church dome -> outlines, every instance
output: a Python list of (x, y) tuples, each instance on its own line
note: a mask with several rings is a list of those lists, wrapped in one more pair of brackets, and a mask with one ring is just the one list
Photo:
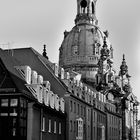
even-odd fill
[(96, 26), (86, 24), (88, 25), (77, 25), (69, 32), (65, 31), (64, 34), (64, 39), (60, 48), (60, 52), (59, 57), (60, 55), (59, 61), (60, 65), (65, 67), (65, 68), (70, 66), (72, 63), (72, 65), (76, 64), (85, 65), (89, 65), (96, 66), (97, 63), (100, 56), (100, 51), (101, 47), (103, 44), (104, 36), (105, 36), (103, 32)]
[[(77, 15), (75, 21), (75, 25), (70, 32), (65, 31), (64, 34), (64, 39), (61, 46), (59, 50), (59, 65), (65, 69), (66, 71), (73, 70), (82, 74), (82, 78), (92, 82), (92, 81), (95, 82), (95, 76), (97, 72), (98, 66), (97, 66), (99, 58), (100, 58), (100, 51), (104, 41), (104, 36), (108, 36), (100, 30), (97, 24), (98, 23), (95, 15), (95, 11), (93, 10), (93, 6), (95, 9), (95, 5), (96, 0), (92, 0), (87, 3), (92, 6), (90, 7), (92, 8), (88, 9), (90, 6), (87, 6), (85, 3), (86, 0), (77, 0), (78, 2), (78, 9)], [(86, 10), (86, 6), (88, 7)]]

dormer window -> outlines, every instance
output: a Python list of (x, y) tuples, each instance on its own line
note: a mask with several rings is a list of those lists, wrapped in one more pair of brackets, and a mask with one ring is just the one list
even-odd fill
[(78, 55), (78, 45), (77, 47), (76, 45), (72, 47), (73, 55)]

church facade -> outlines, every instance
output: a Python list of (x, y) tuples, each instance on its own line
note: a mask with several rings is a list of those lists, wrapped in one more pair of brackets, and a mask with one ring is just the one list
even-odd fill
[[(137, 110), (138, 102), (136, 96), (133, 94), (130, 82), (130, 77), (131, 77), (128, 73), (128, 67), (125, 60), (125, 55), (123, 55), (122, 63), (120, 67), (120, 71), (117, 73), (113, 66), (114, 65), (113, 58), (113, 48), (109, 41), (108, 37), (109, 35), (108, 31), (103, 32), (98, 25), (98, 21), (96, 15), (96, 6), (97, 0), (77, 0), (77, 13), (75, 21), (75, 25), (71, 31), (64, 31), (64, 39), (60, 47), (59, 52), (59, 65), (64, 68), (64, 70), (70, 73), (75, 72), (79, 73), (81, 75), (80, 80), (85, 85), (93, 91), (96, 95), (96, 101), (95, 99), (93, 105), (91, 108), (92, 115), (91, 116), (91, 130), (92, 134), (91, 138), (101, 140), (99, 139), (116, 140), (122, 139), (124, 140), (133, 139), (137, 139)], [(105, 102), (103, 97), (103, 103), (102, 101), (102, 96), (105, 97)]]

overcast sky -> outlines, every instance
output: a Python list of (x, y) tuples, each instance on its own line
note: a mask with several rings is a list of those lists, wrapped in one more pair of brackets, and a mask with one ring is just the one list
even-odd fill
[[(74, 21), (76, 14), (76, 0), (0, 0), (0, 47), (4, 49), (8, 47), (1, 44), (5, 44), (9, 43), (9, 48), (26, 47), (32, 47), (41, 53), (43, 49), (43, 44), (47, 44), (47, 52), (50, 60), (54, 62), (58, 62), (58, 50), (62, 42), (63, 38), (63, 34), (64, 30), (71, 30), (74, 25)], [(119, 68), (122, 60), (123, 52), (126, 56), (126, 60), (129, 68), (129, 74), (132, 76), (131, 81), (133, 87), (133, 91), (140, 101), (140, 39), (140, 0), (97, 0), (97, 17), (99, 21), (99, 25), (102, 30), (108, 30), (110, 34), (109, 35), (110, 42), (112, 43), (114, 50), (114, 60), (115, 68)]]

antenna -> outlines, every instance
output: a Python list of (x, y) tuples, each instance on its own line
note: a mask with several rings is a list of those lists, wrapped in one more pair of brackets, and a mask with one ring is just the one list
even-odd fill
[(0, 44), (0, 48), (8, 50), (8, 54), (12, 56), (13, 56), (13, 51), (12, 47), (14, 43), (15, 42), (10, 42), (6, 43)]

